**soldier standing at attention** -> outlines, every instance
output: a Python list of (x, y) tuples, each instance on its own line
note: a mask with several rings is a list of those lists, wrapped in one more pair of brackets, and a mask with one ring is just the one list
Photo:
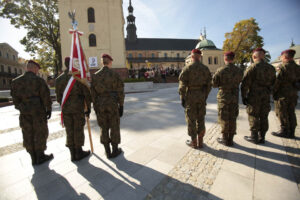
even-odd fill
[(218, 86), (219, 90), (217, 97), (218, 103), (218, 111), (219, 121), (221, 128), (222, 138), (217, 138), (218, 142), (223, 144), (227, 146), (233, 146), (233, 138), (236, 133), (236, 121), (239, 111), (239, 85), (242, 80), (243, 76), (243, 71), (238, 67), (233, 64), (235, 54), (230, 51), (224, 54), (224, 58), (225, 66), (220, 68), (216, 72), (213, 77), (213, 87), (217, 88)]
[(297, 104), (297, 100), (298, 98), (297, 94), (298, 90), (297, 87), (297, 83), (300, 78), (300, 66), (296, 64), (294, 60), (295, 50), (290, 49), (282, 52), (280, 58), (282, 62), (282, 66), (280, 66), (275, 82), (273, 98), (275, 99), (274, 103), (276, 107), (276, 114), (279, 119), (281, 127), (280, 131), (271, 133), (275, 136), (290, 138), (295, 138), (295, 129), (297, 125), (297, 121), (295, 113), (295, 108)]
[(269, 64), (264, 61), (265, 54), (265, 50), (261, 48), (256, 48), (253, 52), (252, 58), (254, 62), (251, 66), (246, 69), (242, 82), (241, 89), (243, 104), (247, 106), (247, 110), (249, 123), (251, 132), (251, 136), (244, 136), (245, 140), (256, 144), (261, 143), (262, 145), (265, 141), (265, 135), (269, 128), (268, 123), (268, 115), (271, 109), (270, 102), (270, 96), (272, 92), (272, 88), (274, 84), (276, 76), (275, 68)]
[(23, 136), (23, 145), (31, 157), (32, 165), (36, 165), (41, 164), (53, 158), (53, 154), (47, 155), (43, 153), (47, 148), (46, 144), (49, 132), (48, 130), (47, 119), (50, 119), (51, 115), (52, 107), (52, 102), (50, 96), (50, 92), (48, 87), (45, 81), (41, 78), (37, 76), (40, 66), (39, 64), (31, 60), (27, 64), (27, 71), (23, 74), (13, 80), (11, 86), (11, 95), (16, 109), (20, 111), (20, 116), (19, 118)]
[[(121, 140), (120, 135), (120, 118), (123, 114), (123, 107), (125, 95), (124, 94), (124, 84), (119, 75), (111, 69), (113, 60), (111, 56), (107, 54), (103, 54), (101, 60), (103, 67), (94, 74), (92, 76), (91, 88), (91, 92), (98, 123), (101, 129), (100, 141), (104, 146), (107, 158), (113, 158), (118, 156), (122, 151), (118, 146)], [(110, 142), (112, 146), (112, 151), (111, 153)]]
[(181, 103), (185, 110), (186, 120), (188, 127), (188, 134), (191, 138), (191, 140), (185, 141), (187, 145), (193, 148), (203, 148), (203, 138), (205, 134), (205, 123), (206, 105), (206, 101), (209, 93), (211, 89), (211, 74), (207, 66), (203, 65), (200, 61), (201, 57), (201, 51), (197, 49), (193, 49), (191, 53), (192, 59), (192, 63), (184, 67), (179, 77), (179, 94), (181, 99)]
[[(63, 112), (63, 120), (67, 135), (66, 142), (66, 146), (69, 148), (71, 156), (71, 161), (77, 161), (82, 159), (90, 154), (90, 151), (83, 151), (82, 148), (85, 139), (84, 135), (85, 115), (89, 117), (91, 110), (91, 97), (89, 89), (83, 84), (79, 81), (76, 81), (70, 93), (68, 98), (63, 107), (62, 114)], [(55, 90), (57, 98), (57, 102), (61, 105), (64, 92), (69, 80), (72, 76), (69, 72), (69, 66), (70, 58), (66, 56), (65, 61), (66, 70), (56, 79)], [(85, 112), (85, 103), (88, 109)]]

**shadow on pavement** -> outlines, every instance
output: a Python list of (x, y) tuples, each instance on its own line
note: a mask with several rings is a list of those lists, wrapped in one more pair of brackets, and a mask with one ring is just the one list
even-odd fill
[[(110, 200), (121, 200), (128, 199), (132, 200), (137, 199), (144, 199), (149, 192), (157, 185), (163, 180), (168, 179), (168, 181), (173, 181), (173, 183), (176, 183), (177, 188), (190, 188), (189, 193), (182, 189), (182, 191), (178, 190), (169, 190), (169, 193), (162, 193), (163, 197), (165, 197), (171, 193), (176, 192), (176, 199), (199, 199), (200, 195), (207, 197), (209, 193), (208, 193), (189, 184), (183, 183), (169, 177), (162, 173), (150, 168), (140, 164), (130, 161), (125, 158), (123, 154), (116, 158), (111, 160), (112, 163), (110, 163), (98, 156), (99, 155), (94, 154), (95, 157), (105, 165), (105, 166), (109, 168), (104, 170), (93, 165), (89, 163), (82, 165), (78, 165), (78, 172), (85, 178), (89, 181), (91, 187), (92, 187), (105, 199)], [(114, 168), (112, 164), (115, 164), (117, 169)], [(221, 198), (213, 196), (217, 200)], [(212, 195), (210, 194), (210, 198)]]
[[(254, 156), (241, 153), (233, 152), (231, 152), (229, 148), (229, 150), (218, 150), (208, 147), (210, 146), (204, 146), (206, 147), (202, 150), (206, 152), (230, 161), (242, 164), (260, 171), (278, 176), (296, 183), (295, 177), (293, 175), (291, 166), (288, 164), (281, 164), (257, 157), (257, 156), (266, 157), (270, 159), (275, 159), (279, 157), (284, 157), (285, 155), (274, 154), (273, 152), (260, 151), (259, 149), (253, 149), (244, 147), (235, 143), (234, 147), (238, 149), (245, 150), (253, 154), (253, 155)], [(284, 159), (280, 161), (282, 161), (286, 162), (288, 160)]]
[(89, 200), (89, 199), (84, 193), (78, 194), (66, 179), (61, 175), (57, 173), (56, 172), (56, 171), (49, 168), (49, 162), (39, 166), (35, 166), (34, 169), (34, 173), (32, 177), (31, 182), (34, 188), (37, 198), (37, 199), (46, 200), (62, 199), (67, 200), (72, 199)]

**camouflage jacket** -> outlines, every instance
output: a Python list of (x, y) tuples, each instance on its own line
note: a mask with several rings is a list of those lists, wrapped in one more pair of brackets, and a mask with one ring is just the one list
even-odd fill
[(106, 66), (104, 66), (94, 74), (92, 75), (91, 90), (92, 97), (95, 109), (99, 106), (105, 106), (114, 105), (123, 106), (124, 102), (125, 95), (124, 94), (124, 84), (119, 75), (119, 74), (110, 69)]
[(272, 92), (276, 77), (276, 73), (275, 68), (271, 65), (263, 61), (259, 61), (261, 62), (256, 62), (246, 69), (242, 82), (241, 86), (241, 90), (242, 96), (243, 98), (255, 96), (265, 96), (263, 95), (269, 96)]
[[(89, 89), (83, 84), (78, 81), (76, 81), (72, 89), (66, 102), (63, 107), (63, 113), (84, 113), (85, 103), (90, 110), (91, 106), (91, 97)], [(66, 69), (66, 71), (58, 77), (57, 78), (55, 84), (55, 93), (56, 91), (57, 102), (61, 105), (64, 92), (69, 80), (71, 76)]]
[(295, 63), (294, 61), (291, 61), (287, 63), (280, 66), (277, 74), (275, 83), (274, 88), (274, 99), (280, 98), (284, 97), (297, 96), (297, 82), (299, 82), (300, 78), (300, 66)]
[(219, 101), (224, 101), (224, 103), (238, 103), (239, 87), (240, 82), (241, 82), (243, 77), (243, 73), (241, 69), (233, 64), (230, 64), (223, 67), (219, 68), (215, 74), (214, 74), (212, 83), (213, 87), (218, 88), (219, 88), (218, 94), (217, 97)]
[(46, 111), (52, 110), (52, 102), (50, 96), (50, 91), (44, 79), (39, 77), (32, 72), (25, 72), (24, 74), (14, 79), (11, 84), (11, 95), (16, 109), (20, 110), (20, 114), (45, 114)]
[(179, 77), (179, 89), (178, 87), (179, 94), (181, 99), (185, 99), (186, 103), (186, 104), (195, 103), (201, 103), (205, 101), (206, 101), (208, 95), (211, 89), (211, 81), (212, 79), (211, 74), (207, 66), (204, 65), (200, 62), (194, 62), (184, 67)]

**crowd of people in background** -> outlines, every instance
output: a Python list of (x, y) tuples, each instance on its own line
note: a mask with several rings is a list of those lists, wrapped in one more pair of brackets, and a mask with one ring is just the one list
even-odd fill
[(167, 67), (166, 69), (157, 67), (149, 68), (144, 68), (144, 67), (140, 69), (130, 69), (129, 72), (129, 78), (135, 79), (139, 79), (143, 78), (148, 79), (161, 78), (165, 83), (167, 77), (178, 77), (181, 72), (181, 69), (178, 67)]

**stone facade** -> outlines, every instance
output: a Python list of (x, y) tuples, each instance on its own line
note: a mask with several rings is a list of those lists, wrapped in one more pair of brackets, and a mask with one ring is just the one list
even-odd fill
[(0, 90), (5, 90), (10, 89), (10, 86), (12, 79), (25, 72), (25, 64), (19, 63), (18, 52), (9, 45), (10, 44), (4, 43), (0, 43)]
[[(62, 52), (62, 58), (70, 55), (71, 39), (71, 34), (69, 34), (69, 29), (71, 29), (71, 20), (68, 16), (68, 12), (75, 10), (76, 12), (75, 18), (78, 22), (78, 30), (84, 33), (81, 37), (82, 46), (86, 56), (87, 62), (89, 63), (90, 58), (97, 58), (97, 67), (91, 67), (91, 72), (95, 71), (100, 68), (101, 54), (106, 53), (110, 54), (114, 58), (113, 67), (116, 71), (126, 71), (125, 57), (125, 53), (124, 30), (123, 32), (124, 22), (122, 4), (123, 0), (90, 0), (86, 1), (78, 0), (59, 0), (59, 12), (61, 36)], [(124, 78), (126, 72), (121, 74)]]

